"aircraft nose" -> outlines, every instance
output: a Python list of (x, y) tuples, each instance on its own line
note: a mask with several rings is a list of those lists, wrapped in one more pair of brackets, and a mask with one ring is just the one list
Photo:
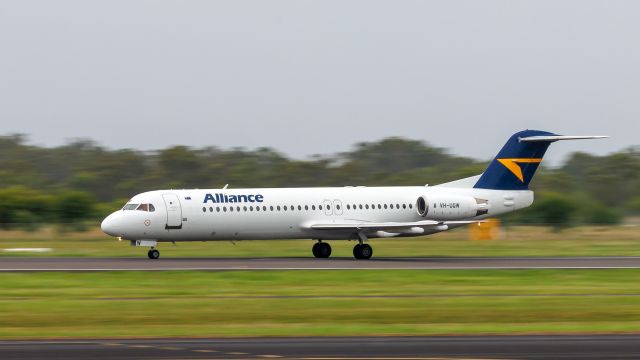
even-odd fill
[(119, 236), (119, 234), (117, 234), (117, 229), (116, 222), (115, 218), (118, 216), (114, 213), (112, 213), (103, 220), (101, 224), (101, 230), (106, 234), (112, 236)]

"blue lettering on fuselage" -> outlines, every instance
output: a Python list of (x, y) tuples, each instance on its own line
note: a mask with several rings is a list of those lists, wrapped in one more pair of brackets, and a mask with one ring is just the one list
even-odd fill
[(227, 203), (250, 202), (260, 202), (260, 203), (264, 201), (264, 196), (260, 194), (248, 194), (232, 195), (228, 195), (221, 193), (214, 193), (216, 194), (206, 193), (204, 200), (204, 204), (210, 201), (214, 203)]

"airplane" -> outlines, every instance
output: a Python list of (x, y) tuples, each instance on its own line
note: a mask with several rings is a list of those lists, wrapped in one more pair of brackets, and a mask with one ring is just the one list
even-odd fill
[(555, 141), (604, 138), (608, 136), (566, 136), (538, 130), (523, 130), (512, 135), (483, 173), (475, 176), (433, 186), (372, 187), (358, 186), (302, 188), (283, 188), (217, 189), (161, 190), (145, 192), (134, 196), (121, 209), (107, 216), (101, 224), (102, 231), (111, 236), (130, 241), (132, 246), (149, 247), (148, 255), (149, 259), (158, 259), (160, 254), (156, 247), (161, 242), (240, 240), (296, 239), (313, 239), (312, 254), (317, 258), (328, 258), (331, 254), (331, 247), (327, 240), (356, 240), (352, 255), (357, 259), (370, 259), (374, 253), (368, 239), (423, 236), (449, 230), (528, 207), (534, 202), (534, 193), (528, 187), (549, 145)]

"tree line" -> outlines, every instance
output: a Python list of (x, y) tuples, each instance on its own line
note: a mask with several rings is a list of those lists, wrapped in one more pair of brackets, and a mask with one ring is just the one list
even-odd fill
[[(59, 147), (42, 147), (29, 144), (24, 135), (0, 136), (0, 227), (31, 226), (43, 223), (76, 223), (89, 220), (97, 220), (123, 205), (130, 196), (152, 189), (219, 188), (228, 183), (232, 187), (290, 187), (364, 185), (371, 186), (436, 184), (481, 173), (489, 162), (470, 158), (451, 155), (446, 149), (435, 147), (421, 141), (399, 138), (389, 138), (374, 142), (356, 143), (350, 151), (330, 155), (314, 156), (307, 160), (291, 159), (271, 148), (246, 149), (242, 148), (222, 149), (216, 147), (196, 148), (177, 146), (146, 152), (133, 149), (108, 149), (88, 140), (78, 140)], [(624, 215), (640, 214), (640, 149), (635, 147), (605, 156), (597, 156), (585, 153), (575, 153), (559, 168), (541, 168), (531, 184), (532, 190), (539, 190), (534, 207), (505, 218), (509, 223), (545, 223), (560, 227), (575, 224), (610, 224), (619, 222)]]

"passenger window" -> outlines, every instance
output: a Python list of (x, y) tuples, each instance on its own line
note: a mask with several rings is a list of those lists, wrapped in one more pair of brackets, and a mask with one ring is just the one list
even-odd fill
[(263, 211), (267, 211), (267, 207), (265, 206), (263, 206)]
[(351, 205), (347, 204), (347, 210), (350, 210), (350, 206)]
[(226, 206), (224, 207), (223, 208), (223, 212), (227, 212), (227, 210)]
[(302, 206), (300, 205), (298, 205), (298, 210), (301, 211), (302, 210)]
[(231, 205), (229, 208), (230, 213), (231, 212), (233, 212), (233, 208), (234, 209)]
[(274, 207), (272, 206), (270, 206), (270, 211), (273, 211), (274, 209)]
[(281, 208), (278, 204), (277, 209), (279, 212), (281, 209)]
[(206, 207), (203, 207), (202, 210), (204, 212), (206, 212)]
[(254, 209), (253, 210), (253, 206), (250, 206), (249, 209), (252, 213)]
[(359, 206), (359, 209), (363, 209), (363, 205), (361, 203)]
[(240, 212), (241, 209), (240, 206), (237, 206), (236, 208), (237, 212)]
[(409, 209), (412, 209), (412, 204), (409, 204)]
[(216, 211), (219, 212), (220, 212), (220, 207), (216, 207)]
[(336, 205), (337, 210), (340, 210), (340, 205)]
[(400, 209), (400, 205), (398, 204), (396, 204), (396, 209)]
[(406, 204), (402, 204), (402, 208), (405, 209), (406, 209)]
[(318, 209), (319, 207), (319, 210), (322, 210), (322, 205), (319, 205)]
[(312, 210), (315, 210), (315, 205), (312, 205)]
[(247, 206), (244, 206), (243, 209), (246, 213), (247, 210)]
[(367, 204), (366, 203), (365, 207), (368, 211), (369, 208), (369, 205)]
[(209, 211), (212, 212), (213, 212), (213, 207), (209, 207)]
[(283, 206), (284, 211), (287, 211), (287, 206), (285, 206), (287, 205)]
[(378, 205), (378, 209), (382, 209), (382, 207), (379, 203)]
[(387, 204), (384, 204), (384, 209), (387, 209)]

